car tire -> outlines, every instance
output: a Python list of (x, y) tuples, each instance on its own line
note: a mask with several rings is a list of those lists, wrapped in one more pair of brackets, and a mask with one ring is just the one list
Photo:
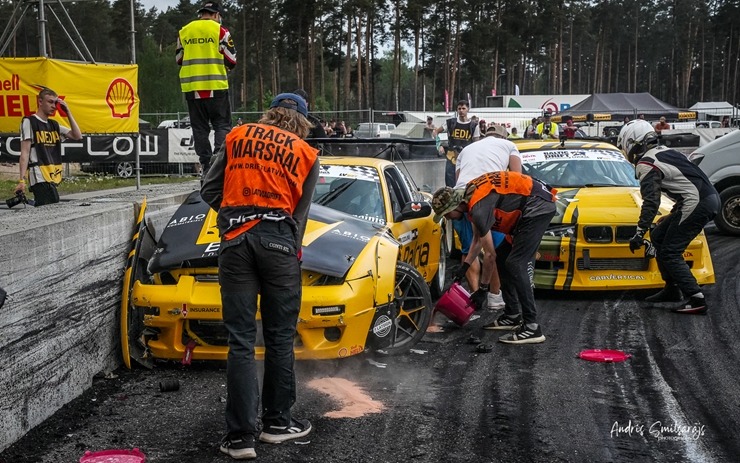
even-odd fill
[(619, 135), (620, 129), (618, 128), (608, 128), (606, 132), (606, 136), (609, 137), (616, 137)]
[(396, 265), (395, 296), (394, 300), (396, 304), (390, 342), (389, 346), (377, 349), (377, 353), (388, 355), (406, 354), (425, 334), (432, 317), (432, 301), (429, 287), (421, 274), (412, 265), (399, 261)]
[(125, 178), (130, 178), (133, 174), (133, 165), (129, 162), (120, 162), (116, 164), (116, 173), (118, 177)]
[(438, 267), (437, 272), (433, 278), (430, 285), (431, 295), (434, 301), (435, 300), (439, 299), (442, 295), (445, 289), (447, 260), (448, 256), (447, 238), (446, 227), (442, 227), (442, 235), (440, 241), (440, 250)]
[(740, 186), (732, 186), (721, 191), (720, 196), (720, 210), (714, 220), (715, 224), (720, 231), (726, 234), (740, 236)]

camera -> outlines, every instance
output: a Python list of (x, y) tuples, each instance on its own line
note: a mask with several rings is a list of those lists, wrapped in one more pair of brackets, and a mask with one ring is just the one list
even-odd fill
[(549, 135), (551, 130), (551, 128), (550, 124), (548, 124), (543, 127), (543, 133), (547, 135)]
[(6, 202), (8, 208), (13, 208), (13, 207), (22, 203), (24, 204), (28, 204), (28, 201), (23, 191), (17, 191), (14, 197), (7, 199)]

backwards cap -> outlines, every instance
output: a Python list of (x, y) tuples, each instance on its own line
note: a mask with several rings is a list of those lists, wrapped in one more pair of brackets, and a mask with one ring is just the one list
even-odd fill
[(294, 93), (281, 93), (274, 98), (269, 108), (281, 107), (297, 111), (306, 118), (308, 114), (306, 101), (300, 96)]

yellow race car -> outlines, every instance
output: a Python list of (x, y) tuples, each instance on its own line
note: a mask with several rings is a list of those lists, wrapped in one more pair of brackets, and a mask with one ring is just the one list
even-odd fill
[[(432, 292), (439, 294), (444, 286), (446, 252), (440, 225), (434, 222), (428, 194), (420, 192), (391, 161), (366, 158), (322, 158), (320, 178), (315, 191), (303, 244), (302, 267), (302, 302), (294, 348), (297, 359), (340, 358), (358, 354), (369, 348), (390, 354), (405, 352), (422, 338), (430, 322), (432, 311)], [(216, 225), (216, 215), (200, 197), (199, 192), (193, 192), (175, 212), (158, 239), (146, 214), (146, 204), (141, 209), (124, 277), (121, 323), (123, 358), (128, 367), (134, 362), (151, 368), (154, 359), (180, 360), (185, 363), (195, 360), (226, 360), (227, 334), (222, 321), (217, 259), (220, 242)], [(258, 331), (256, 355), (261, 358), (265, 351)]]
[[(562, 141), (521, 140), (516, 143), (522, 157), (522, 172), (545, 182), (558, 190), (557, 212), (542, 240), (536, 256), (534, 272), (534, 285), (539, 289), (574, 290), (603, 290), (659, 288), (665, 286), (654, 259), (645, 256), (643, 250), (631, 254), (628, 241), (634, 235), (642, 201), (634, 168), (617, 148), (610, 143), (575, 139)], [(690, 244), (683, 255), (700, 285), (714, 283), (713, 266), (706, 238), (702, 231)], [(670, 212), (673, 201), (664, 195), (656, 221)]]

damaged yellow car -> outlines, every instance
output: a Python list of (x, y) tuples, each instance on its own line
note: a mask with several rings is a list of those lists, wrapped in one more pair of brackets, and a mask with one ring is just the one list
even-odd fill
[[(539, 289), (574, 290), (613, 290), (662, 288), (664, 284), (654, 258), (646, 257), (643, 249), (633, 254), (629, 249), (629, 240), (634, 235), (642, 203), (639, 186), (634, 168), (617, 148), (608, 143), (576, 139), (556, 142), (522, 140), (516, 143), (521, 155), (523, 172), (558, 189), (557, 212), (541, 241), (536, 257), (534, 273), (534, 285)], [(702, 231), (690, 244), (683, 255), (700, 285), (715, 282), (714, 271), (706, 237)], [(656, 221), (670, 212), (674, 201), (664, 195)]]
[[(347, 357), (372, 349), (391, 354), (407, 352), (425, 333), (432, 316), (432, 292), (439, 293), (444, 285), (446, 253), (440, 225), (434, 222), (428, 194), (420, 192), (391, 161), (366, 158), (322, 158), (320, 176), (314, 195), (303, 243), (302, 266), (302, 301), (294, 347), (297, 359), (326, 359)], [(199, 192), (193, 192), (176, 211), (158, 238), (146, 214), (145, 203), (141, 210), (124, 277), (121, 325), (123, 359), (128, 368), (134, 363), (151, 367), (155, 359), (177, 360), (187, 363), (193, 360), (225, 360), (227, 355), (227, 333), (222, 323), (220, 289), (218, 282), (217, 254), (220, 243), (215, 214), (201, 198)], [(258, 359), (265, 354), (259, 330), (256, 351)]]

